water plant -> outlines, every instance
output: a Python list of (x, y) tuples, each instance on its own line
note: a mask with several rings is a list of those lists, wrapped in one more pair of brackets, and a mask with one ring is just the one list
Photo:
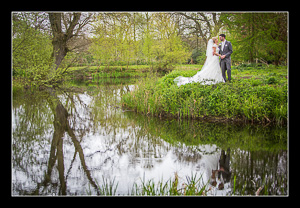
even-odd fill
[[(146, 181), (145, 179), (141, 179), (140, 182), (135, 182), (132, 186), (131, 190), (128, 191), (128, 195), (139, 196), (189, 196), (206, 195), (207, 191), (208, 191), (207, 186), (208, 182), (205, 184), (202, 179), (202, 175), (197, 175), (192, 173), (191, 176), (186, 176), (186, 180), (182, 181), (179, 177), (175, 171), (174, 178), (170, 177), (168, 180), (164, 182), (163, 179), (159, 180), (157, 183), (152, 179)], [(101, 185), (95, 180), (99, 190), (98, 195), (111, 196), (116, 195), (117, 191), (118, 183), (115, 184), (115, 177), (112, 181), (102, 177), (103, 181)], [(88, 195), (93, 195), (89, 184), (88, 190), (87, 188), (86, 193)]]
[[(111, 196), (116, 194), (116, 192), (118, 185), (118, 181), (115, 185), (115, 177), (112, 181), (107, 179), (108, 178), (104, 178), (104, 176), (102, 176), (103, 184), (101, 185), (100, 186), (98, 182), (97, 181), (96, 179), (96, 183), (99, 188), (100, 195)], [(90, 188), (87, 192), (88, 195), (92, 194), (91, 193)]]
[(152, 180), (144, 181), (146, 180), (141, 180), (141, 184), (139, 186), (136, 182), (133, 186), (131, 190), (131, 195), (148, 196), (187, 196), (206, 195), (208, 182), (205, 184), (202, 179), (202, 175), (198, 176), (196, 172), (195, 176), (192, 172), (191, 176), (186, 176), (186, 180), (182, 182), (179, 177), (177, 173), (175, 171), (174, 175), (174, 179), (171, 178), (164, 182), (161, 180), (156, 183)]

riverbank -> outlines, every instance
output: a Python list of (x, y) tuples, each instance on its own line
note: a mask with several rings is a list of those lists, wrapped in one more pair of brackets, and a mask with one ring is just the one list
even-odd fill
[(229, 83), (222, 83), (215, 85), (202, 85), (198, 83), (189, 84), (179, 87), (172, 81), (178, 76), (190, 77), (197, 73), (197, 70), (175, 70), (161, 78), (154, 76), (149, 76), (138, 83), (135, 90), (127, 94), (122, 97), (122, 105), (141, 113), (149, 115), (182, 118), (204, 119), (207, 118), (223, 118), (220, 120), (239, 120), (244, 122), (259, 123), (275, 123), (281, 125), (287, 124), (287, 99), (288, 93), (287, 82), (287, 70), (285, 66), (278, 68), (271, 66), (266, 67), (260, 66), (246, 65), (232, 68), (232, 81)]
[(72, 79), (89, 79), (112, 78), (117, 78), (146, 77), (150, 73), (159, 73), (160, 75), (164, 75), (174, 70), (198, 70), (202, 68), (202, 65), (194, 65), (186, 64), (184, 65), (180, 65), (170, 66), (167, 68), (161, 68), (156, 66), (146, 65), (139, 65), (119, 66), (109, 66), (111, 67), (103, 66), (89, 66), (75, 67), (71, 67), (68, 69), (67, 76)]
[[(70, 68), (67, 73), (67, 76), (72, 79), (92, 79), (94, 80), (102, 78), (120, 78), (145, 77), (150, 73), (156, 72), (163, 75), (171, 71), (175, 68), (188, 68), (184, 66), (180, 66), (165, 68), (164, 69), (157, 67), (153, 67), (149, 65), (131, 65), (129, 66), (109, 66), (111, 67), (103, 66), (94, 66), (74, 67), (70, 67)], [(198, 69), (199, 65), (196, 65), (191, 68), (197, 67)]]
[[(57, 78), (57, 83), (60, 84), (66, 81), (75, 80), (84, 81), (91, 82), (89, 81), (103, 82), (107, 79), (114, 78), (135, 78), (146, 77), (150, 74), (155, 73), (159, 76), (163, 76), (173, 70), (197, 70), (201, 69), (202, 65), (180, 65), (170, 66), (167, 68), (161, 68), (157, 66), (143, 65), (129, 65), (128, 67), (126, 66), (79, 66), (69, 67), (64, 73), (64, 74)], [(14, 75), (12, 84), (13, 88), (13, 92), (20, 89), (26, 89), (34, 87), (42, 88), (47, 87), (45, 84), (45, 80), (33, 80), (29, 77), (26, 77), (26, 73), (21, 75)], [(52, 82), (48, 87), (54, 86)]]

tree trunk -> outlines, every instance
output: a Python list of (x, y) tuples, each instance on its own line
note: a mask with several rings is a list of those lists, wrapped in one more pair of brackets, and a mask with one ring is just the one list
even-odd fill
[(279, 66), (279, 62), (280, 56), (281, 55), (275, 54), (275, 59), (274, 63), (275, 61), (275, 66)]
[[(55, 59), (55, 71), (59, 67), (62, 61), (66, 55), (68, 51), (67, 44), (67, 42), (65, 38), (63, 37), (54, 37), (52, 42), (53, 48), (53, 56)], [(63, 33), (62, 36), (64, 36)]]
[(55, 70), (58, 70), (57, 69), (66, 55), (69, 50), (68, 51), (67, 45), (67, 41), (71, 39), (74, 35), (73, 32), (76, 25), (77, 25), (81, 15), (81, 13), (73, 13), (73, 18), (69, 23), (68, 28), (66, 28), (66, 32), (62, 31), (61, 21), (63, 13), (49, 13), (49, 17), (53, 38), (52, 44), (53, 46), (53, 56), (55, 60)]
[(251, 13), (249, 15), (249, 33), (250, 37), (249, 50), (249, 59), (250, 63), (254, 63), (254, 37), (253, 39), (254, 35), (254, 15), (255, 14)]

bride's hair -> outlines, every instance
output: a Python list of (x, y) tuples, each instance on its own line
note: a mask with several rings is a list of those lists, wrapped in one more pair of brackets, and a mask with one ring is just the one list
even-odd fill
[(217, 39), (217, 37), (212, 37), (213, 42), (214, 44)]

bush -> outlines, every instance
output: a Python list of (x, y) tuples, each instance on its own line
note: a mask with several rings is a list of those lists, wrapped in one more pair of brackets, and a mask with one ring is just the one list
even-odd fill
[(267, 84), (273, 84), (277, 83), (277, 82), (276, 78), (272, 77), (269, 77), (266, 81)]

